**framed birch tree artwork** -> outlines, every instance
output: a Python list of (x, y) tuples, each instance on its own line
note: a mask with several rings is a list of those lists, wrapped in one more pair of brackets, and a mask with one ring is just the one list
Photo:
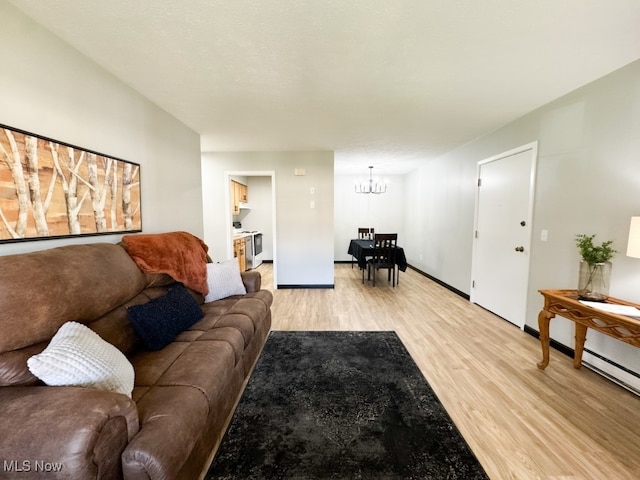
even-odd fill
[(0, 243), (76, 236), (136, 232), (142, 231), (140, 183), (140, 165), (8, 127), (0, 125)]

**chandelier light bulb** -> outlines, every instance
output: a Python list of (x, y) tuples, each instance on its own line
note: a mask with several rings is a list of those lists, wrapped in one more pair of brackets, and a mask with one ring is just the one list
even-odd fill
[(369, 166), (370, 173), (368, 182), (362, 181), (358, 181), (355, 186), (355, 192), (363, 194), (381, 194), (386, 192), (387, 188), (387, 183), (373, 178), (373, 166)]

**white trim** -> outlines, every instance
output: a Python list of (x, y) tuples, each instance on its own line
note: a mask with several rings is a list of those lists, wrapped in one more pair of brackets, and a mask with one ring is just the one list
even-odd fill
[(230, 192), (231, 176), (262, 177), (271, 177), (272, 214), (273, 250), (273, 275), (274, 289), (277, 289), (277, 238), (276, 227), (277, 223), (276, 218), (276, 171), (268, 170), (270, 171), (225, 171), (224, 175), (225, 187), (225, 206), (227, 214), (226, 219), (227, 257), (233, 258), (232, 226), (231, 191)]

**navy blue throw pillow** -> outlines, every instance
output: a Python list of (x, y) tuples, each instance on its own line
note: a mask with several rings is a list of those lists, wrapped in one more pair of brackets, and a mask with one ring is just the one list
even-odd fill
[(152, 300), (145, 304), (132, 306), (127, 309), (129, 319), (135, 331), (141, 338), (149, 350), (160, 350), (173, 341), (179, 333), (187, 329), (203, 318), (204, 314), (199, 304), (183, 285), (179, 284), (171, 289), (168, 293), (161, 297)]

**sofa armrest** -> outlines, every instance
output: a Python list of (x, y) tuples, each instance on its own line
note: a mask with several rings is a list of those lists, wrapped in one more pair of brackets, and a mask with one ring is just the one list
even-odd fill
[(247, 293), (253, 293), (259, 291), (261, 288), (261, 274), (256, 271), (251, 270), (249, 271), (241, 272), (242, 281), (245, 286)]
[(77, 479), (94, 478), (115, 479), (122, 478), (121, 453), (139, 429), (138, 415), (135, 403), (125, 395), (93, 389), (76, 387), (29, 386), (25, 387), (0, 387), (0, 460), (2, 467), (0, 475), (17, 476), (21, 478), (52, 478)]

